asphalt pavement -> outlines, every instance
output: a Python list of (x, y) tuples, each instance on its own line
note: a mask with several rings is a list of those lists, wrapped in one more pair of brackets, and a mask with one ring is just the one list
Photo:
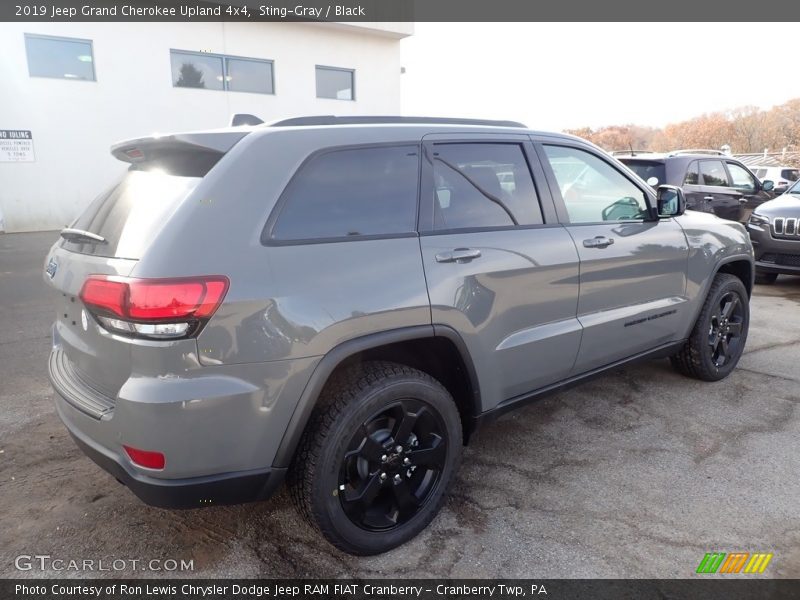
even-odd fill
[[(677, 375), (664, 359), (622, 369), (508, 415), (482, 430), (468, 447), (452, 494), (434, 523), (414, 541), (379, 557), (355, 558), (333, 549), (297, 517), (284, 490), (266, 503), (171, 512), (146, 506), (76, 449), (56, 415), (46, 371), (53, 301), (42, 278), (44, 256), (57, 233), (0, 234), (0, 577), (57, 575), (239, 577), (530, 577), (535, 578), (692, 577), (705, 552), (774, 552), (764, 577), (800, 577), (800, 527), (798, 523), (800, 456), (800, 278), (782, 277), (772, 286), (757, 286), (753, 297), (750, 338), (740, 366), (725, 382), (702, 383)], [(142, 571), (140, 566), (109, 572), (17, 571), (15, 557), (38, 554), (68, 560), (192, 561), (193, 571)]]

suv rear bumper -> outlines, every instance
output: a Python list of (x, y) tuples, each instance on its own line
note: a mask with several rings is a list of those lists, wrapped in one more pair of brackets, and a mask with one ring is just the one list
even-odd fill
[(178, 479), (158, 479), (136, 471), (124, 464), (111, 452), (83, 434), (70, 419), (69, 412), (76, 410), (56, 391), (56, 410), (71, 436), (81, 450), (98, 465), (131, 490), (139, 499), (150, 505), (163, 508), (195, 508), (215, 505), (240, 503), (266, 499), (275, 492), (282, 482), (286, 472), (285, 468), (271, 468)]
[[(162, 507), (195, 507), (243, 502), (264, 499), (280, 486), (286, 471), (286, 465), (274, 466), (274, 459), (303, 390), (318, 360), (314, 358), (235, 365), (222, 365), (186, 370), (179, 376), (131, 376), (114, 397), (108, 396), (85, 382), (56, 335), (48, 369), (55, 395), (55, 405), (60, 418), (81, 449), (98, 464), (127, 486), (146, 503)], [(159, 452), (167, 458), (164, 468), (159, 470), (145, 468), (132, 462), (123, 446)]]

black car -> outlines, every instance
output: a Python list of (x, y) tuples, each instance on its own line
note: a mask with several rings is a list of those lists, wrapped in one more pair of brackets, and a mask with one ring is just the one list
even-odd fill
[(773, 200), (760, 205), (750, 217), (747, 227), (754, 249), (756, 264), (756, 282), (761, 283), (773, 283), (779, 274), (787, 274), (800, 275), (800, 180), (790, 187), (786, 193)]
[(712, 213), (722, 218), (745, 223), (755, 208), (774, 197), (770, 192), (775, 184), (771, 181), (762, 182), (743, 164), (734, 158), (719, 151), (709, 150), (684, 150), (663, 154), (635, 151), (622, 153), (617, 152), (613, 155), (654, 188), (663, 183), (683, 187), (689, 209)]

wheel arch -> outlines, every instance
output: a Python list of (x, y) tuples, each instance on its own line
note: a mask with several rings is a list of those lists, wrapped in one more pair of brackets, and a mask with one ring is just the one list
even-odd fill
[(750, 298), (753, 288), (755, 273), (753, 262), (748, 258), (739, 256), (730, 258), (722, 261), (717, 267), (714, 276), (720, 273), (726, 273), (734, 275), (742, 281)]
[(288, 467), (327, 382), (337, 370), (366, 360), (387, 360), (400, 363), (426, 372), (441, 382), (453, 396), (461, 417), (465, 445), (475, 428), (475, 418), (481, 411), (480, 391), (476, 372), (465, 343), (459, 334), (451, 328), (443, 325), (422, 325), (375, 333), (343, 342), (324, 355), (315, 368), (303, 392), (287, 427), (273, 462), (273, 467)]

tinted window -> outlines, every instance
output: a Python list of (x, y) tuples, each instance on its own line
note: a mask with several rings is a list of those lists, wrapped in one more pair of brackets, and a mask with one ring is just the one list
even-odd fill
[(797, 181), (800, 177), (800, 171), (796, 169), (783, 169), (781, 172), (781, 177), (786, 180), (792, 182)]
[(354, 100), (354, 71), (350, 70), (316, 66), (316, 89), (318, 98), (325, 98), (345, 100)]
[(433, 146), (434, 206), (434, 228), (439, 230), (507, 226), (513, 226), (514, 222), (510, 215), (514, 215), (518, 225), (542, 224), (542, 217), (535, 189), (522, 147), (517, 144), (474, 143), (470, 144), (437, 144)]
[(150, 171), (131, 170), (116, 184), (97, 197), (71, 227), (98, 234), (107, 240), (107, 244), (86, 244), (64, 241), (64, 246), (73, 251), (89, 254), (126, 258), (139, 258), (159, 230), (164, 221), (181, 201), (196, 187), (201, 178), (169, 175), (160, 170)]
[(273, 80), (272, 63), (265, 61), (235, 58), (226, 58), (226, 78), (227, 88), (231, 91), (235, 91), (256, 93), (273, 94)]
[(664, 184), (666, 181), (665, 167), (663, 163), (650, 161), (624, 160), (623, 162), (641, 178), (645, 181), (654, 176), (657, 179), (659, 184)]
[(186, 53), (171, 51), (171, 62), (173, 85), (177, 87), (184, 87), (217, 90), (224, 90), (222, 58), (218, 56)]
[(763, 179), (764, 177), (767, 173), (767, 169), (759, 169), (755, 171), (755, 175), (760, 179)]
[(378, 147), (333, 151), (316, 156), (304, 165), (292, 180), (283, 195), (280, 213), (272, 231), (272, 239), (289, 240), (406, 233), (415, 231), (418, 181), (418, 147), (410, 146)]
[(756, 186), (754, 178), (749, 172), (738, 164), (729, 162), (727, 164), (732, 182), (732, 187), (749, 191), (754, 191)]
[(589, 223), (607, 221), (642, 219), (647, 216), (647, 206), (644, 192), (623, 174), (605, 161), (591, 153), (577, 148), (545, 145), (545, 152), (554, 173), (571, 222), (576, 223)]
[(693, 161), (688, 165), (686, 175), (684, 180), (684, 184), (693, 185), (699, 185), (699, 166), (698, 161)]
[(725, 169), (723, 165), (722, 161), (710, 160), (700, 161), (700, 173), (703, 185), (710, 186), (715, 186), (726, 187), (730, 185)]
[(42, 37), (26, 34), (25, 40), (29, 72), (30, 76), (60, 78), (91, 81), (95, 80), (92, 45), (91, 41), (65, 38), (58, 38)]

